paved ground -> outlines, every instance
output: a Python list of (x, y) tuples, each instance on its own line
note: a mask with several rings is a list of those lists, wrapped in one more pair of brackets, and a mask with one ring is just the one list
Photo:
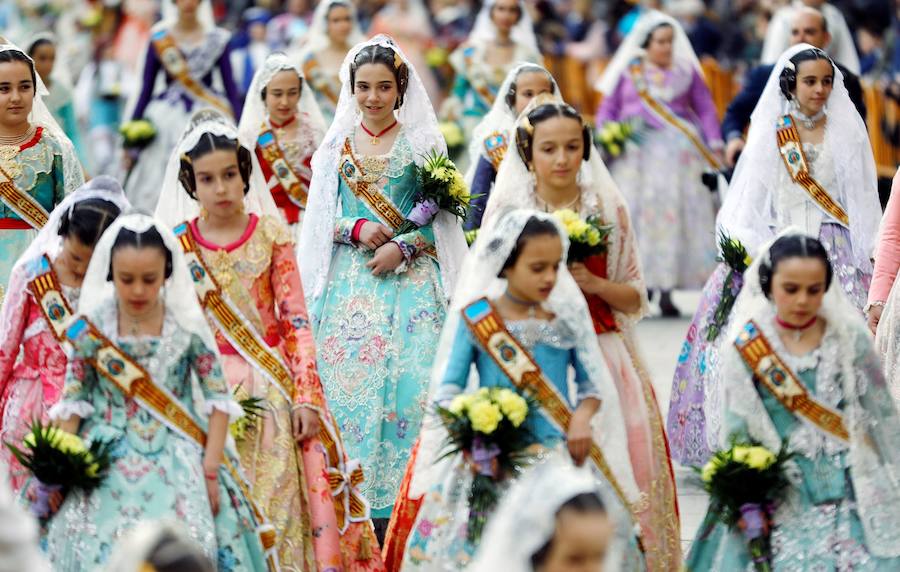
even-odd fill
[[(682, 342), (699, 299), (699, 293), (675, 293), (675, 302), (680, 308), (684, 317), (680, 319), (664, 319), (655, 316), (644, 320), (638, 326), (638, 341), (653, 379), (654, 385), (664, 423), (667, 414), (673, 373)], [(707, 504), (706, 495), (699, 485), (691, 470), (676, 465), (675, 468), (681, 517), (682, 543), (686, 552), (706, 511)]]

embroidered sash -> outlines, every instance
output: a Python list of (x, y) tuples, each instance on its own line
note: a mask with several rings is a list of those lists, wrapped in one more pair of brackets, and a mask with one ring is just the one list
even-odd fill
[(792, 180), (803, 188), (808, 194), (815, 204), (827, 214), (846, 226), (849, 226), (849, 217), (845, 211), (811, 175), (794, 118), (790, 114), (779, 118), (776, 130), (777, 145), (785, 166)]
[(326, 97), (336, 106), (339, 100), (338, 94), (333, 91), (325, 75), (324, 71), (319, 64), (315, 57), (310, 57), (305, 62), (303, 68), (304, 75), (313, 86), (315, 90)]
[(49, 215), (45, 208), (31, 195), (16, 186), (12, 176), (0, 165), (0, 200), (34, 229), (39, 230), (48, 222)]
[(490, 161), (496, 171), (499, 167), (508, 149), (508, 139), (506, 135), (500, 132), (494, 132), (484, 139), (484, 146), (487, 157)]
[(36, 262), (39, 274), (29, 282), (28, 286), (51, 332), (58, 341), (63, 342), (66, 327), (73, 317), (73, 312), (63, 294), (61, 285), (51, 265), (49, 258), (45, 254)]
[(297, 173), (286, 159), (279, 144), (275, 132), (264, 123), (263, 130), (258, 137), (257, 143), (263, 159), (267, 162), (279, 184), (293, 203), (302, 208), (306, 207), (310, 177), (306, 175)]
[[(481, 298), (462, 310), (463, 316), (476, 340), (518, 389), (526, 391), (540, 403), (547, 417), (559, 431), (565, 433), (570, 423), (573, 413), (570, 407), (554, 385), (545, 378), (539, 366), (530, 354), (506, 328), (502, 318), (490, 302), (485, 298)], [(633, 510), (632, 506), (611, 470), (601, 450), (596, 443), (591, 443), (590, 458), (607, 479), (623, 505)]]
[[(89, 340), (97, 344), (97, 349), (90, 363), (98, 373), (112, 383), (126, 396), (131, 398), (167, 427), (203, 448), (206, 444), (206, 433), (181, 401), (164, 388), (156, 384), (148, 372), (130, 356), (100, 332), (98, 328), (84, 316), (78, 316), (65, 330), (65, 338), (74, 345)], [(249, 486), (228, 456), (223, 456), (223, 466), (231, 475), (240, 488), (256, 516), (258, 526), (257, 533), (266, 552), (275, 547), (276, 533), (254, 501)]]
[(650, 111), (663, 121), (675, 128), (689, 140), (712, 168), (718, 170), (722, 168), (717, 158), (689, 125), (670, 109), (666, 103), (654, 98), (650, 93), (643, 71), (643, 62), (637, 57), (629, 67), (630, 75), (640, 98)]
[(255, 367), (268, 381), (274, 385), (289, 403), (294, 403), (294, 385), (293, 376), (279, 354), (269, 346), (234, 303), (229, 300), (224, 291), (210, 272), (190, 231), (188, 222), (184, 222), (175, 228), (174, 232), (184, 253), (190, 275), (194, 283), (196, 293), (201, 305), (207, 314), (216, 324), (219, 330), (240, 355)]
[(227, 117), (234, 117), (230, 104), (208, 89), (202, 82), (198, 81), (192, 76), (186, 59), (169, 32), (163, 29), (154, 33), (151, 38), (151, 42), (163, 67), (169, 75), (181, 83), (185, 88), (196, 100), (206, 102), (216, 109), (226, 114)]
[[(379, 219), (382, 223), (396, 231), (405, 221), (405, 217), (390, 200), (379, 190), (377, 186), (365, 180), (366, 172), (353, 153), (352, 146), (349, 138), (346, 138), (343, 149), (343, 159), (339, 169), (341, 176), (355, 196), (365, 203)], [(433, 245), (428, 245), (421, 249), (423, 253), (437, 260), (437, 251)]]
[(819, 402), (780, 358), (755, 322), (751, 320), (743, 328), (734, 344), (745, 362), (754, 373), (754, 378), (772, 394), (788, 411), (807, 420), (827, 434), (844, 442), (849, 442), (849, 435), (841, 413)]

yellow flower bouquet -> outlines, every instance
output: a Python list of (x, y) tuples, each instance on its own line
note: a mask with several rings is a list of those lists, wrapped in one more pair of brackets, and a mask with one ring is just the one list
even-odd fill
[(445, 451), (441, 458), (455, 454), (463, 454), (474, 476), (468, 498), (470, 510), (467, 526), (467, 540), (476, 544), (480, 538), (489, 515), (499, 500), (499, 484), (509, 476), (519, 472), (530, 457), (526, 450), (536, 442), (531, 433), (523, 425), (532, 406), (531, 402), (509, 388), (490, 388), (482, 388), (475, 392), (457, 395), (446, 407), (437, 406), (436, 411), (448, 433)]
[(637, 119), (632, 120), (619, 122), (611, 121), (605, 123), (597, 129), (594, 139), (597, 146), (602, 149), (608, 159), (614, 159), (620, 156), (626, 147), (627, 143), (632, 142), (639, 145), (643, 139), (643, 134), (646, 129), (642, 121)]
[(554, 216), (558, 219), (565, 229), (570, 243), (567, 260), (569, 263), (578, 262), (583, 262), (591, 256), (601, 254), (606, 251), (609, 235), (612, 230), (611, 226), (601, 224), (599, 218), (594, 216), (583, 219), (575, 212), (569, 209), (562, 209), (554, 212)]
[(441, 210), (446, 210), (461, 219), (466, 218), (472, 196), (463, 176), (447, 155), (433, 151), (424, 157), (424, 164), (417, 169), (419, 192), (412, 208), (396, 232), (399, 235), (411, 232), (430, 223)]
[(462, 149), (466, 142), (464, 134), (462, 129), (458, 123), (451, 121), (443, 121), (439, 123), (439, 128), (448, 148), (449, 154), (456, 156), (455, 154)]
[(771, 572), (771, 550), (769, 544), (770, 520), (775, 508), (783, 498), (790, 484), (784, 467), (794, 454), (788, 452), (786, 443), (782, 443), (781, 449), (776, 453), (756, 443), (740, 443), (734, 439), (730, 448), (716, 453), (704, 467), (697, 469), (705, 489), (709, 493), (711, 506), (721, 521), (733, 530), (740, 530), (748, 546), (756, 572)]
[(35, 499), (32, 504), (32, 512), (41, 519), (50, 515), (49, 502), (50, 496), (57, 491), (64, 495), (73, 490), (91, 491), (101, 484), (111, 464), (112, 443), (105, 441), (95, 440), (88, 447), (80, 437), (53, 426), (43, 424), (39, 421), (34, 421), (20, 448), (10, 443), (5, 443), (20, 464), (31, 473), (38, 482)]

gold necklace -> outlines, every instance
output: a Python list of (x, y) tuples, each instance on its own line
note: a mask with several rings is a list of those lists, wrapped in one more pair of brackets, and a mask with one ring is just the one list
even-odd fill
[(35, 125), (29, 125), (29, 127), (23, 134), (10, 136), (4, 135), (0, 135), (0, 147), (5, 147), (9, 146), (18, 148), (19, 147), (33, 138), (37, 129)]
[(575, 198), (563, 205), (555, 206), (552, 205), (536, 193), (535, 195), (543, 209), (545, 213), (550, 213), (566, 209), (570, 209), (578, 212), (580, 209), (581, 192), (579, 191)]

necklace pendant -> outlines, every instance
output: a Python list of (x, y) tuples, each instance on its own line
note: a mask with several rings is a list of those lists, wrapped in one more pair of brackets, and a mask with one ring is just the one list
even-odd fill
[(380, 143), (380, 139), (377, 137), (372, 137), (370, 141), (371, 145), (376, 146), (378, 146)]

